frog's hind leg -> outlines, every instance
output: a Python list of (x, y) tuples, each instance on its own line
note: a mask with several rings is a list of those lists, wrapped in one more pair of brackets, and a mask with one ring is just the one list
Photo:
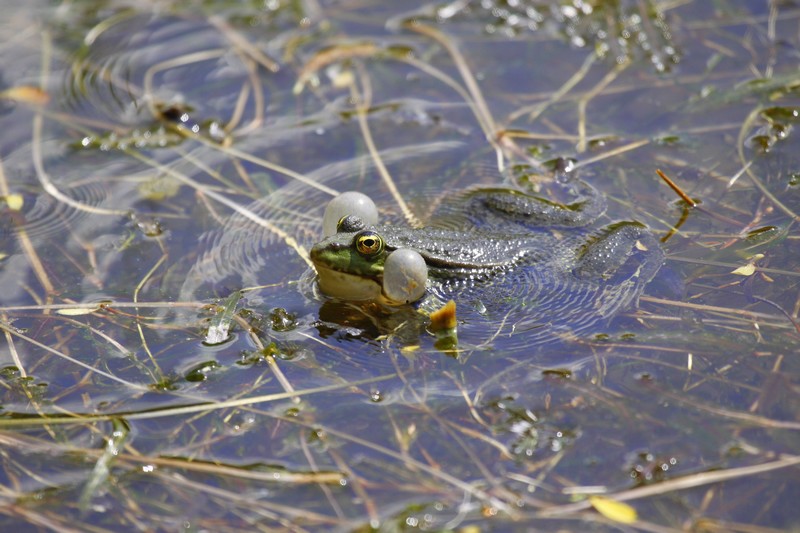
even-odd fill
[(664, 253), (656, 239), (646, 226), (637, 222), (626, 221), (610, 225), (591, 238), (578, 253), (573, 275), (583, 280), (593, 280), (617, 286), (626, 286), (631, 293), (629, 296), (635, 301), (646, 283), (652, 279), (660, 268), (664, 258)]

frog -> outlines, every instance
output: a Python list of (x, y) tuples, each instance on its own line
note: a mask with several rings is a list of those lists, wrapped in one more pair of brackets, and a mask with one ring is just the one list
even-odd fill
[[(335, 233), (312, 246), (310, 257), (318, 276), (318, 285), (323, 294), (339, 300), (378, 302), (382, 305), (413, 305), (424, 307), (452, 299), (466, 305), (479, 314), (510, 318), (531, 329), (553, 332), (583, 330), (637, 303), (644, 286), (652, 280), (663, 262), (664, 254), (656, 238), (646, 225), (634, 220), (616, 221), (597, 228), (593, 226), (607, 208), (605, 196), (592, 185), (578, 177), (563, 185), (568, 200), (559, 202), (515, 186), (484, 187), (464, 192), (448, 211), (445, 224), (417, 228), (394, 225), (369, 224), (357, 215), (346, 215), (339, 220)], [(399, 301), (389, 295), (384, 285), (385, 267), (392, 252), (409, 249), (421, 256), (427, 269), (424, 289), (418, 299)]]

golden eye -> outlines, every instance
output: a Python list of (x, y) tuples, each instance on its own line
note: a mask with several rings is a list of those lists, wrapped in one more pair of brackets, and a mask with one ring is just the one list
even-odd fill
[(362, 255), (366, 257), (374, 256), (382, 252), (384, 248), (384, 241), (375, 231), (363, 231), (355, 237), (356, 250)]

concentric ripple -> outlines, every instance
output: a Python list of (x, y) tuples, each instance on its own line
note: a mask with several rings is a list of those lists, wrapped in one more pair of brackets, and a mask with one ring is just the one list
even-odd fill
[[(297, 280), (310, 266), (301, 256), (302, 250), (307, 250), (322, 238), (323, 212), (331, 197), (300, 182), (292, 182), (243, 208), (253, 216), (249, 218), (239, 212), (228, 218), (220, 229), (209, 231), (201, 237), (201, 249), (198, 258), (187, 275), (181, 291), (181, 299), (203, 299), (217, 295), (221, 291), (251, 286), (278, 284)], [(307, 174), (308, 178), (332, 188), (349, 190), (359, 186), (354, 183), (364, 172), (373, 169), (374, 161), (367, 155), (327, 165)], [(382, 161), (388, 165), (461, 147), (460, 143), (443, 142), (394, 148), (381, 151)], [(255, 222), (254, 218), (260, 219), (263, 223)]]
[[(194, 107), (201, 106), (210, 109), (220, 109), (214, 103), (222, 99), (229, 99), (243, 78), (232, 74), (230, 66), (218, 61), (226, 42), (214, 27), (194, 20), (175, 17), (154, 18), (142, 15), (117, 16), (112, 22), (98, 25), (98, 29), (73, 60), (63, 82), (67, 105), (74, 111), (96, 118), (102, 118), (130, 125), (145, 123), (154, 118), (147, 110), (147, 100), (155, 98), (167, 102), (189, 100)], [(217, 70), (227, 68), (226, 75), (231, 88), (230, 92), (216, 88), (215, 93), (199, 94), (206, 84), (188, 84), (187, 80), (201, 80), (215, 77)]]
[(220, 229), (208, 232), (202, 236), (200, 242), (201, 252), (188, 274), (181, 290), (181, 299), (203, 299), (216, 296), (223, 292), (254, 286), (280, 284), (295, 280), (309, 267), (301, 255), (303, 249), (307, 249), (321, 231), (321, 207), (312, 215), (307, 214), (308, 208), (306, 196), (301, 194), (288, 194), (284, 192), (250, 204), (244, 208), (265, 223), (261, 224), (239, 213), (230, 217)]
[(82, 204), (85, 208), (80, 208), (66, 204), (45, 193), (35, 194), (22, 194), (22, 205), (20, 209), (11, 209), (6, 203), (0, 207), (0, 227), (3, 234), (12, 234), (22, 231), (30, 238), (50, 235), (65, 231), (77, 221), (91, 214), (91, 208), (99, 205), (108, 198), (108, 189), (99, 182), (92, 182), (69, 188), (63, 192), (77, 203)]
[(458, 319), (463, 325), (459, 330), (459, 340), (469, 345), (486, 345), (488, 339), (495, 337), (509, 337), (503, 341), (503, 348), (530, 347), (547, 342), (579, 336), (602, 326), (621, 311), (635, 304), (644, 287), (653, 277), (663, 261), (663, 254), (654, 239), (646, 244), (651, 247), (646, 251), (635, 249), (632, 241), (630, 255), (617, 272), (606, 279), (600, 276), (584, 277), (575, 274), (576, 257), (571, 251), (580, 246), (580, 238), (572, 237), (567, 241), (556, 244), (557, 251), (548, 259), (518, 266), (484, 281), (441, 284), (432, 288), (432, 301), (424, 305), (435, 308), (435, 303), (454, 299), (458, 305)]

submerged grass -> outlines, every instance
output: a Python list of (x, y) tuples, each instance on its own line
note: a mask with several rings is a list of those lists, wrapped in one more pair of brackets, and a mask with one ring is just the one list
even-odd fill
[[(2, 91), (15, 127), (0, 135), (0, 194), (3, 198), (0, 319), (7, 354), (0, 372), (0, 525), (63, 530), (175, 529), (398, 530), (577, 528), (616, 529), (621, 521), (641, 530), (796, 528), (799, 337), (797, 122), (796, 9), (773, 2), (759, 12), (746, 3), (628, 1), (595, 3), (612, 30), (638, 36), (635, 44), (586, 33), (595, 19), (564, 2), (523, 2), (536, 27), (520, 26), (516, 5), (457, 2), (404, 14), (379, 2), (281, 2), (223, 5), (188, 13), (177, 2), (158, 9), (112, 5), (104, 21), (62, 7), (41, 9), (43, 31), (0, 49), (42, 69), (36, 80), (3, 73), (4, 83), (38, 91)], [(660, 233), (668, 261), (639, 303), (592, 336), (556, 339), (547, 346), (526, 346), (513, 317), (500, 318), (490, 331), (467, 330), (456, 345), (440, 350), (411, 309), (387, 313), (369, 305), (334, 305), (316, 294), (306, 249), (318, 239), (323, 205), (340, 190), (362, 190), (375, 197), (389, 223), (423, 225), (442, 200), (476, 184), (497, 183), (525, 164), (527, 185), (546, 191), (552, 159), (565, 157), (612, 200), (605, 222), (636, 218)], [(178, 184), (155, 196), (144, 186), (166, 178)], [(671, 67), (654, 55), (676, 42)], [(590, 37), (599, 54), (588, 53), (576, 36)]]

